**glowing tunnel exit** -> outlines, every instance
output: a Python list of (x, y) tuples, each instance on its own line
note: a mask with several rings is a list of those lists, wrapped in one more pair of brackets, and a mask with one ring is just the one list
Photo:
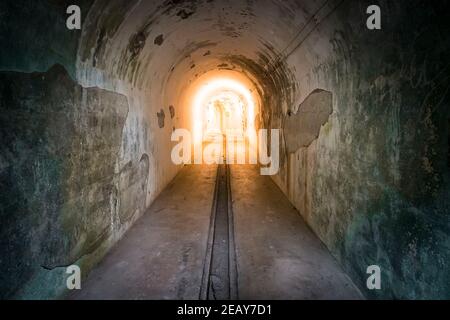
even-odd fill
[(245, 163), (246, 153), (247, 150), (250, 158), (255, 158), (252, 154), (256, 152), (255, 114), (256, 102), (248, 86), (241, 82), (230, 77), (215, 77), (206, 81), (199, 85), (192, 99), (192, 119), (194, 155), (196, 161), (201, 161), (205, 147), (211, 149), (213, 153), (215, 149), (219, 154), (222, 150), (222, 141), (233, 141), (233, 144), (227, 143), (227, 157), (236, 157)]
[(200, 143), (211, 138), (216, 134), (220, 134), (224, 135), (233, 134), (245, 139), (248, 129), (254, 129), (255, 109), (255, 103), (249, 89), (241, 83), (233, 79), (227, 78), (218, 78), (207, 82), (200, 87), (193, 100), (193, 117), (194, 139), (194, 143)]
[(231, 134), (239, 138), (239, 140), (243, 140), (246, 126), (247, 118), (245, 113), (247, 105), (246, 104), (239, 95), (232, 91), (222, 91), (211, 97), (204, 108), (202, 117), (203, 121), (202, 126), (202, 131), (203, 141), (214, 141), (217, 135), (223, 136), (224, 135)]
[(261, 121), (259, 121), (261, 105), (260, 88), (242, 73), (226, 70), (214, 70), (203, 75), (184, 89), (179, 101), (188, 108), (189, 120), (184, 123), (184, 128), (174, 129), (170, 140), (174, 143), (171, 154), (172, 162), (177, 165), (184, 164), (242, 164), (259, 164), (262, 175), (276, 175), (279, 168), (279, 149), (280, 133), (278, 128), (268, 129), (259, 128)]

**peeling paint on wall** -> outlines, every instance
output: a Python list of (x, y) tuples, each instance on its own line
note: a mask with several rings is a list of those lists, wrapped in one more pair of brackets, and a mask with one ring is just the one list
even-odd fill
[(0, 145), (2, 157), (5, 164), (1, 172), (0, 187), (1, 238), (5, 239), (0, 250), (5, 255), (10, 257), (1, 264), (1, 284), (6, 290), (2, 290), (2, 297), (12, 297), (22, 284), (32, 282), (35, 270), (42, 267), (49, 270), (74, 263), (84, 255), (92, 253), (112, 235), (110, 226), (112, 213), (111, 199), (115, 194), (116, 177), (114, 171), (120, 146), (122, 131), (128, 111), (126, 97), (96, 88), (82, 88), (71, 79), (64, 68), (57, 65), (45, 73), (28, 73), (0, 72), (0, 100), (2, 104), (0, 116)]
[(175, 116), (175, 109), (173, 105), (170, 105), (169, 108), (170, 116), (172, 120)]
[(157, 114), (158, 124), (159, 128), (164, 128), (164, 126), (165, 114), (163, 109), (161, 109), (159, 113), (158, 111)]
[(288, 114), (284, 123), (284, 134), (287, 150), (289, 153), (293, 153), (302, 147), (308, 147), (312, 142), (314, 140), (318, 138), (320, 129), (327, 121), (332, 112), (332, 94), (324, 90), (317, 89), (310, 94), (300, 105), (296, 113), (297, 114)]

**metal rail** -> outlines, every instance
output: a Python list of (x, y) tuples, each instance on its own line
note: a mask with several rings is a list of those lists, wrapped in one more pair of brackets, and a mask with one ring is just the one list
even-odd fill
[(231, 300), (238, 299), (237, 270), (235, 245), (234, 238), (234, 228), (230, 180), (230, 169), (228, 164), (220, 164), (217, 169), (217, 173), (213, 200), (209, 233), (200, 293), (200, 300)]

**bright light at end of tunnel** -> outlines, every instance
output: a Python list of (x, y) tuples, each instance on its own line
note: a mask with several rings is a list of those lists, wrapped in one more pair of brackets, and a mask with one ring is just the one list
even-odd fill
[[(208, 81), (200, 87), (194, 96), (193, 103), (193, 137), (194, 145), (201, 145), (203, 141), (203, 131), (204, 111), (206, 106), (213, 96), (217, 96), (218, 94), (227, 92), (231, 94), (242, 96), (245, 101), (243, 101), (246, 106), (246, 120), (247, 136), (249, 139), (249, 144), (253, 146), (254, 137), (253, 133), (255, 129), (254, 125), (255, 111), (255, 103), (252, 95), (249, 89), (245, 85), (238, 81), (230, 78), (216, 78)], [(239, 110), (238, 106), (235, 110)]]

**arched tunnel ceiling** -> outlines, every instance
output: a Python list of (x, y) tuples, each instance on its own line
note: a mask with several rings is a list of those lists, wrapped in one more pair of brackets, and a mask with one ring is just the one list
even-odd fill
[(294, 77), (282, 61), (281, 54), (288, 49), (300, 30), (305, 27), (317, 11), (323, 8), (329, 1), (246, 0), (213, 1), (209, 0), (188, 1), (184, 0), (147, 1), (127, 0), (102, 1), (94, 2), (86, 21), (79, 49), (79, 70), (89, 73), (92, 68), (101, 70), (111, 78), (120, 79), (142, 89), (164, 85), (170, 77), (175, 77), (178, 83), (186, 83), (212, 69), (233, 69), (241, 71), (267, 91), (274, 90), (282, 91), (288, 88), (295, 89)]

